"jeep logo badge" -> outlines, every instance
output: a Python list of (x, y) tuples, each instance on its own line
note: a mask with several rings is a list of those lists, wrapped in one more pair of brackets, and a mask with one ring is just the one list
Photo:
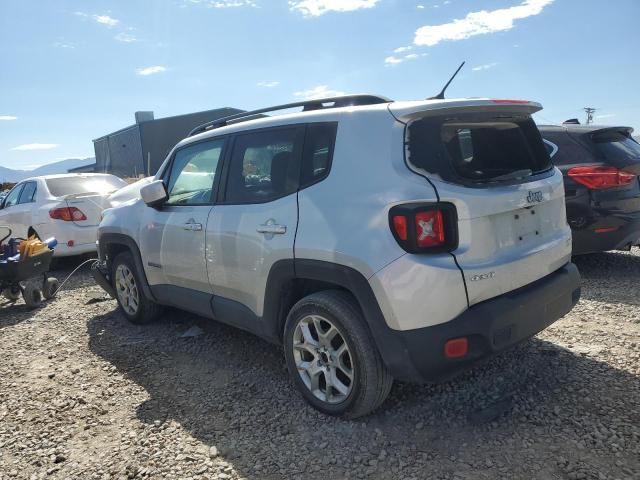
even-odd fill
[(527, 198), (526, 198), (528, 203), (538, 203), (542, 201), (543, 199), (543, 195), (541, 191), (529, 191)]

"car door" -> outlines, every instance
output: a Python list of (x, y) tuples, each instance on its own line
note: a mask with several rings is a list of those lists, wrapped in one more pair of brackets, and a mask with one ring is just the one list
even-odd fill
[(163, 207), (150, 213), (151, 219), (141, 233), (141, 248), (145, 261), (145, 269), (150, 270), (148, 277), (153, 278), (155, 282), (172, 288), (165, 293), (179, 298), (169, 299), (169, 303), (178, 304), (187, 297), (182, 296), (188, 290), (210, 294), (210, 289), (205, 258), (205, 239), (207, 220), (212, 209), (217, 183), (216, 179), (225, 144), (225, 138), (219, 138), (188, 145), (176, 151), (165, 180), (169, 199)]
[[(2, 210), (0, 210), (0, 225), (8, 227), (12, 232), (12, 237), (25, 237), (19, 230), (22, 223), (18, 209), (19, 199), (25, 183), (20, 183), (13, 188), (5, 199)], [(4, 229), (0, 234), (5, 236)]]
[(246, 313), (250, 310), (253, 316), (261, 317), (263, 313), (264, 294), (269, 273), (273, 264), (283, 259), (292, 260), (298, 217), (297, 193), (304, 135), (304, 126), (289, 126), (245, 132), (235, 135), (232, 148), (224, 169), (224, 190), (221, 195), (221, 200), (210, 213), (207, 229), (207, 256), (209, 280), (214, 294), (214, 315), (220, 320), (241, 323), (242, 318), (227, 319), (230, 313)]
[(14, 207), (14, 211), (16, 218), (15, 229), (16, 227), (16, 235), (23, 238), (27, 238), (29, 234), (29, 229), (35, 225), (36, 221), (36, 206), (37, 184), (35, 181), (29, 181), (24, 183), (24, 186), (19, 196), (18, 204)]

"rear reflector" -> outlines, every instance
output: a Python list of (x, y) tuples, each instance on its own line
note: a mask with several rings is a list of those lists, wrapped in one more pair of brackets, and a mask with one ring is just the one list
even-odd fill
[(87, 220), (86, 215), (82, 211), (75, 207), (64, 207), (62, 208), (57, 208), (49, 211), (50, 218), (58, 220), (67, 221), (82, 221)]
[(445, 343), (444, 349), (444, 353), (446, 358), (460, 358), (466, 356), (468, 352), (468, 339), (465, 337), (450, 340)]
[(613, 232), (619, 230), (620, 227), (604, 227), (602, 228), (598, 228), (594, 229), (594, 232), (597, 233), (608, 233)]
[(575, 167), (570, 169), (567, 174), (571, 179), (585, 186), (590, 189), (598, 190), (630, 185), (636, 179), (636, 175), (618, 169), (610, 166), (585, 166), (583, 167)]
[(74, 240), (70, 240), (67, 242), (67, 246), (69, 247), (73, 247), (75, 243)]

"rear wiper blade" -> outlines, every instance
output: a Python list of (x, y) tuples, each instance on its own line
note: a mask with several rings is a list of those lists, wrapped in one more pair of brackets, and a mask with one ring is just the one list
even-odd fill
[(529, 176), (533, 173), (531, 169), (523, 169), (517, 170), (503, 175), (495, 176), (497, 177), (492, 177), (487, 180), (491, 181), (500, 181), (517, 179)]

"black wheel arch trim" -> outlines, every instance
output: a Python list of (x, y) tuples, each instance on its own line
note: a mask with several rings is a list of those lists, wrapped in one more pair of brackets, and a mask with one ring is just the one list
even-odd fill
[[(117, 233), (105, 233), (100, 235), (98, 245), (100, 258), (104, 260), (106, 251), (110, 245), (118, 245), (126, 247), (132, 255), (135, 266), (141, 278), (142, 282), (141, 286), (146, 297), (152, 301), (156, 302), (156, 299), (149, 285), (143, 263), (140, 251), (136, 242), (130, 237), (126, 235)], [(114, 259), (108, 259), (111, 261)]]
[(405, 345), (401, 338), (388, 326), (374, 293), (367, 279), (358, 271), (348, 266), (320, 260), (300, 259), (278, 261), (273, 266), (268, 277), (263, 314), (271, 332), (282, 342), (283, 312), (279, 311), (282, 305), (281, 288), (290, 280), (300, 279), (305, 280), (313, 280), (330, 283), (343, 288), (353, 295), (359, 305), (383, 361), (396, 378), (408, 378), (415, 377), (419, 373), (411, 371), (414, 367), (411, 362)]

